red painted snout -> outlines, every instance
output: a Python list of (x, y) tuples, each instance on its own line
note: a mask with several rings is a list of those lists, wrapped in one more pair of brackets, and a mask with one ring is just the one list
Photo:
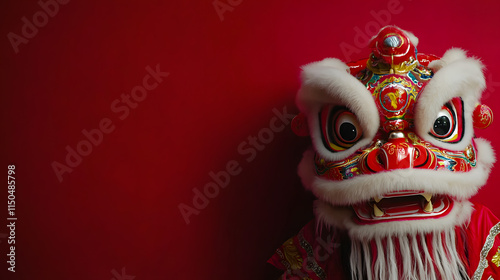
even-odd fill
[(362, 162), (361, 167), (365, 173), (375, 173), (381, 171), (388, 170), (414, 168), (427, 169), (435, 169), (437, 162), (435, 154), (425, 146), (421, 145), (415, 145), (409, 142), (404, 132), (393, 132), (389, 134), (387, 142), (367, 153)]
[(414, 168), (415, 150), (414, 146), (406, 141), (405, 136), (403, 132), (392, 132), (389, 136), (389, 140), (383, 144), (379, 151), (378, 157), (381, 165), (383, 166), (385, 170), (399, 169)]

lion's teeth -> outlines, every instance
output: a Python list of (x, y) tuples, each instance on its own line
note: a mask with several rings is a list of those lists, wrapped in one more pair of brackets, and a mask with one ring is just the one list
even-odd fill
[(381, 210), (379, 208), (376, 204), (373, 204), (374, 214), (376, 217), (380, 217), (384, 215), (384, 212)]
[(374, 201), (377, 203), (381, 201), (382, 199), (382, 197), (376, 196), (378, 197), (374, 197)]
[(424, 208), (424, 211), (428, 213), (433, 212), (434, 209), (433, 208), (432, 202), (430, 201), (428, 201)]
[(432, 194), (426, 193), (422, 193), (424, 194), (420, 194), (427, 200), (425, 201), (430, 202), (431, 198), (432, 198)]

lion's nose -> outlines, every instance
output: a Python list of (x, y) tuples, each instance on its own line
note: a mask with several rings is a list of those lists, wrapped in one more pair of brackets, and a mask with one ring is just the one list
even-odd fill
[(361, 160), (360, 169), (366, 174), (376, 173), (389, 170), (415, 168), (422, 169), (436, 169), (437, 163), (436, 155), (427, 147), (419, 143), (411, 132), (405, 131), (392, 131), (389, 135), (386, 140), (380, 139), (376, 142), (374, 148), (363, 155)]
[(383, 167), (387, 170), (397, 169), (414, 168), (415, 150), (414, 145), (407, 141), (406, 137), (404, 132), (398, 131), (394, 131), (389, 134), (388, 141), (382, 145), (379, 151), (379, 161)]

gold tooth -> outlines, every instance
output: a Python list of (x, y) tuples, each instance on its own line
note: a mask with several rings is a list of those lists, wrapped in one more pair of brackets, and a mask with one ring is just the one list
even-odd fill
[(434, 209), (433, 208), (432, 202), (430, 201), (428, 201), (424, 208), (424, 212), (431, 213), (429, 212), (433, 212)]
[(379, 208), (376, 204), (373, 204), (374, 214), (376, 217), (380, 217), (384, 215), (384, 212), (381, 210)]
[(430, 202), (431, 198), (432, 198), (432, 194), (426, 193), (422, 193), (424, 194), (420, 194), (427, 200), (425, 201)]
[(376, 203), (380, 202), (382, 199), (382, 197), (378, 196), (377, 196), (373, 198)]

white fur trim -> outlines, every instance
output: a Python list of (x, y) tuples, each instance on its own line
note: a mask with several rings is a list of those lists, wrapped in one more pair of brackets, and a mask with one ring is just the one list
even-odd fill
[[(297, 104), (299, 108), (307, 117), (313, 145), (323, 158), (330, 160), (340, 160), (346, 158), (358, 149), (367, 145), (371, 142), (379, 126), (379, 115), (370, 92), (356, 78), (349, 74), (349, 67), (338, 59), (328, 58), (321, 61), (308, 64), (302, 67), (303, 71), (301, 76), (302, 80), (302, 86), (297, 95)], [(348, 150), (332, 153), (324, 147), (321, 137), (321, 130), (319, 123), (318, 115), (322, 107), (328, 104), (345, 106), (351, 110), (357, 117), (363, 130), (363, 138)]]
[(477, 164), (475, 168), (468, 172), (453, 172), (446, 170), (404, 169), (400, 169), (372, 174), (355, 176), (356, 177), (340, 181), (329, 180), (317, 177), (314, 167), (314, 153), (311, 149), (305, 152), (298, 168), (298, 173), (302, 180), (303, 185), (314, 193), (316, 197), (333, 205), (352, 205), (360, 202), (367, 201), (376, 196), (381, 196), (391, 192), (409, 190), (422, 191), (434, 194), (444, 194), (460, 200), (465, 200), (476, 194), (479, 188), (485, 184), (495, 159), (494, 151), (488, 141), (479, 138), (475, 139)]
[(416, 48), (419, 42), (419, 39), (411, 32), (401, 29), (405, 34), (406, 35), (407, 35), (411, 42), (414, 46)]
[[(462, 279), (463, 275), (467, 275), (465, 267), (461, 260), (455, 242), (456, 234), (453, 228), (432, 234), (430, 244), (427, 241), (425, 236), (417, 233), (412, 233), (402, 236), (393, 236), (385, 238), (379, 238), (369, 241), (355, 239), (351, 241), (350, 260), (352, 279), (396, 280), (405, 279), (403, 280), (424, 279), (428, 280), (445, 279)], [(396, 258), (397, 249), (399, 245), (400, 259)], [(381, 247), (384, 242), (386, 244), (385, 248)], [(432, 253), (433, 258), (429, 257)]]
[(465, 59), (467, 58), (466, 53), (466, 51), (459, 48), (452, 48), (445, 52), (445, 53), (441, 59), (437, 60), (435, 60), (429, 63), (429, 68), (431, 68), (435, 72), (439, 70), (443, 67), (449, 64), (454, 61), (459, 60)]
[(322, 201), (318, 200), (314, 203), (316, 217), (318, 222), (322, 226), (347, 230), (350, 239), (366, 241), (376, 238), (384, 238), (390, 236), (402, 236), (413, 233), (424, 234), (441, 232), (444, 230), (450, 230), (457, 226), (467, 224), (473, 209), (471, 202), (467, 201), (455, 201), (454, 206), (448, 215), (440, 218), (435, 218), (415, 220), (392, 221), (374, 224), (361, 225), (354, 222), (354, 210), (350, 207), (336, 207)]
[[(417, 134), (423, 139), (431, 143), (436, 146), (451, 150), (458, 151), (462, 150), (469, 145), (473, 135), (472, 114), (474, 109), (478, 102), (481, 93), (485, 86), (484, 76), (482, 71), (483, 67), (480, 61), (470, 58), (466, 58), (464, 51), (457, 49), (451, 49), (444, 55), (443, 59), (437, 61), (432, 65), (438, 70), (434, 76), (421, 93), (416, 106), (415, 112), (415, 125)], [(463, 139), (457, 143), (446, 143), (435, 138), (428, 134), (432, 127), (437, 116), (443, 105), (455, 97), (461, 97), (464, 104), (464, 132)]]

